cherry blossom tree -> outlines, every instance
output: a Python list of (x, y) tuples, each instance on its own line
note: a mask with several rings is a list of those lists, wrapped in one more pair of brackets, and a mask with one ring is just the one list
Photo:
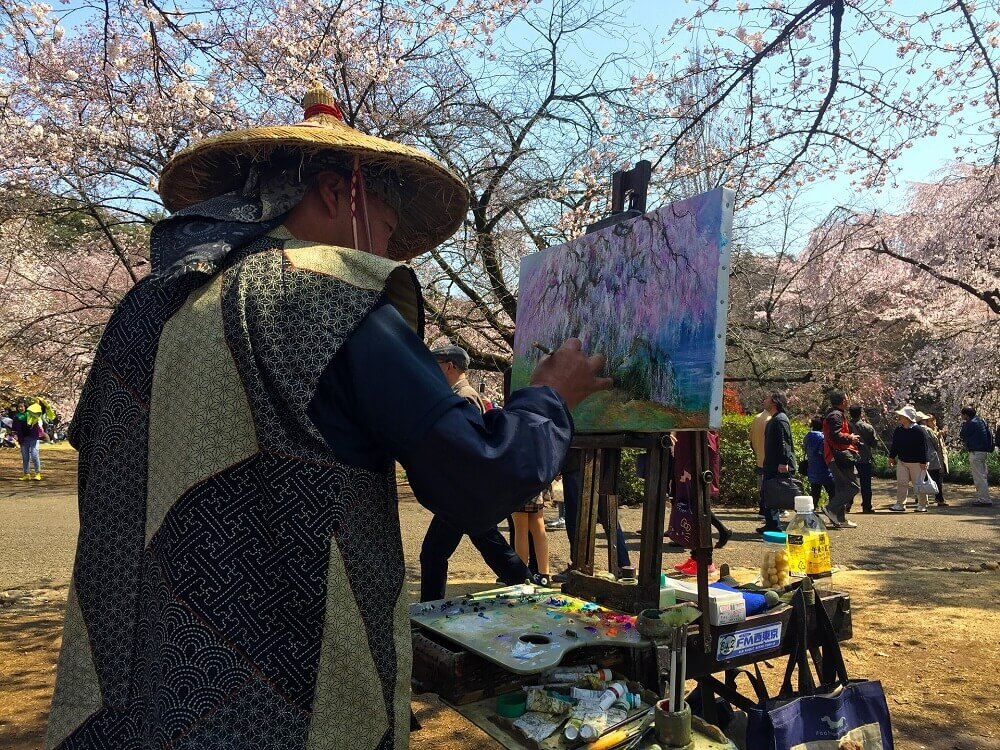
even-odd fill
[[(823, 391), (835, 386), (850, 388), (869, 403), (900, 404), (914, 401), (953, 416), (966, 403), (975, 403), (989, 416), (1000, 414), (1000, 355), (1000, 316), (995, 305), (1000, 279), (1000, 266), (993, 248), (997, 241), (997, 201), (988, 197), (995, 180), (986, 171), (960, 166), (936, 183), (913, 186), (905, 209), (895, 214), (860, 213), (838, 208), (812, 234), (808, 247), (788, 266), (795, 280), (788, 288), (789, 292), (775, 307), (774, 325), (779, 328), (804, 310), (813, 315), (825, 308), (835, 316), (823, 326), (823, 336), (835, 336), (809, 351), (809, 365), (816, 374), (814, 400), (820, 401)], [(800, 343), (812, 345), (814, 336), (804, 336)]]
[(474, 198), (468, 224), (456, 239), (416, 264), (427, 286), (430, 315), (446, 335), (468, 347), (478, 365), (498, 369), (508, 362), (515, 310), (517, 261), (527, 250), (557, 241), (600, 212), (604, 174), (628, 162), (642, 129), (636, 122), (649, 103), (635, 91), (625, 67), (644, 52), (634, 43), (595, 61), (570, 53), (594, 33), (610, 34), (618, 27), (612, 1), (557, 0), (540, 9), (525, 0), (457, 0), (436, 5), (398, 0), (289, 1), (257, 0), (243, 4), (191, 3), (179, 8), (142, 0), (103, 4), (72, 1), (57, 9), (2, 0), (7, 22), (0, 57), (7, 74), (0, 78), (0, 189), (6, 196), (26, 192), (46, 198), (23, 217), (59, 214), (68, 205), (93, 217), (101, 232), (85, 245), (134, 281), (146, 250), (127, 233), (146, 229), (162, 212), (155, 191), (157, 175), (174, 152), (206, 134), (250, 124), (293, 121), (300, 116), (298, 101), (310, 81), (321, 80), (337, 95), (348, 122), (368, 132), (422, 146), (446, 162), (466, 181)]
[[(334, 91), (349, 122), (362, 130), (424, 147), (454, 168), (474, 197), (467, 223), (453, 240), (414, 264), (424, 283), (434, 331), (467, 347), (477, 367), (498, 369), (508, 365), (516, 308), (518, 260), (527, 252), (569, 239), (606, 210), (608, 174), (646, 156), (656, 161), (651, 206), (725, 183), (736, 188), (745, 240), (734, 253), (728, 369), (735, 382), (812, 381), (846, 370), (857, 353), (843, 352), (842, 334), (865, 319), (845, 302), (848, 283), (834, 274), (813, 278), (823, 264), (801, 262), (795, 233), (786, 229), (774, 249), (750, 245), (767, 195), (778, 199), (768, 207), (786, 227), (791, 196), (820, 179), (845, 178), (860, 190), (877, 190), (890, 182), (893, 159), (924, 136), (956, 133), (956, 157), (971, 165), (992, 164), (997, 157), (997, 2), (948, 1), (919, 10), (882, 0), (766, 0), (732, 3), (702, 0), (655, 46), (621, 20), (614, 0), (254, 0), (234, 5), (211, 0), (164, 3), (160, 0), (67, 0), (56, 6), (0, 0), (0, 231), (6, 239), (1, 263), (8, 288), (26, 300), (0, 333), (3, 354), (74, 384), (109, 309), (145, 271), (145, 236), (163, 210), (154, 190), (160, 169), (181, 147), (205, 135), (250, 124), (295, 121), (299, 99), (313, 79)], [(880, 280), (888, 263), (990, 305), (997, 299), (987, 268), (966, 265), (953, 230), (932, 221), (902, 242), (889, 217), (878, 217), (879, 241), (868, 242), (860, 278)], [(919, 199), (961, 222), (976, 191), (965, 186)], [(978, 206), (996, 198), (989, 170), (977, 173)], [(68, 243), (56, 218), (72, 215), (82, 224)], [(844, 290), (815, 301), (810, 289)]]
[[(997, 3), (950, 0), (921, 4), (895, 3), (891, 0), (812, 0), (808, 2), (694, 0), (695, 12), (675, 20), (666, 41), (674, 60), (639, 83), (647, 90), (662, 93), (668, 104), (664, 120), (674, 125), (665, 136), (659, 164), (683, 168), (673, 157), (677, 149), (690, 145), (704, 119), (715, 116), (722, 147), (708, 153), (714, 157), (705, 166), (727, 174), (744, 205), (785, 187), (843, 175), (858, 189), (879, 188), (892, 180), (892, 161), (923, 137), (949, 133), (955, 137), (955, 159), (990, 164), (1000, 155), (1000, 15)], [(710, 88), (691, 85), (707, 76), (715, 83)]]

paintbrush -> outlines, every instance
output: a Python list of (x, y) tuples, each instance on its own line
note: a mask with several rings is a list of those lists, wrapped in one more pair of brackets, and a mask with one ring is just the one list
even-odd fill
[(651, 724), (654, 716), (653, 709), (649, 709), (637, 726), (619, 729), (604, 735), (594, 742), (586, 745), (587, 750), (609, 750), (620, 747), (628, 743), (626, 747), (634, 747), (652, 728)]
[(532, 346), (540, 351), (547, 356), (551, 356), (554, 351), (537, 341), (533, 341)]

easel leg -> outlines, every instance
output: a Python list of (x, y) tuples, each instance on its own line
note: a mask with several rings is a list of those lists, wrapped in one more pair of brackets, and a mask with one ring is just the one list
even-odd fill
[(668, 435), (651, 435), (648, 447), (648, 452), (642, 522), (642, 538), (640, 546), (639, 577), (639, 595), (641, 608), (659, 606), (659, 584), (662, 562), (663, 535), (665, 520), (665, 496), (668, 478), (669, 463), (666, 458), (670, 443)]
[(594, 575), (596, 532), (598, 505), (599, 460), (600, 450), (583, 450), (582, 463), (582, 482), (575, 550), (577, 569), (587, 575)]
[(614, 449), (603, 449), (600, 454), (600, 468), (599, 483), (600, 502), (599, 509), (608, 541), (608, 570), (618, 578), (622, 574), (618, 562), (617, 536), (618, 522), (618, 482), (621, 458), (621, 451)]

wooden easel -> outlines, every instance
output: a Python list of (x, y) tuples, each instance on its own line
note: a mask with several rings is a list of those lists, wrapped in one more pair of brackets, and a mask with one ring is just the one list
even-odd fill
[[(620, 433), (616, 434), (584, 434), (574, 437), (573, 446), (582, 450), (582, 484), (574, 552), (575, 564), (563, 589), (569, 594), (596, 602), (634, 615), (644, 609), (658, 608), (670, 464), (669, 455), (671, 445), (669, 433)], [(618, 576), (616, 537), (620, 481), (621, 451), (624, 447), (646, 450), (647, 458), (644, 480), (642, 527), (636, 585), (607, 580), (594, 576), (598, 511), (603, 506), (608, 538), (608, 570)], [(698, 604), (703, 613), (708, 611), (708, 566), (712, 555), (710, 489), (713, 477), (707, 466), (707, 432), (699, 430), (692, 461), (693, 502), (696, 520), (694, 558), (697, 565)], [(699, 626), (705, 653), (711, 649), (711, 626), (705, 617)]]
[[(594, 600), (613, 608), (632, 613), (659, 606), (659, 595), (671, 446), (669, 432), (649, 433), (585, 434), (574, 437), (573, 447), (583, 450), (580, 505), (575, 545), (575, 569), (571, 571), (565, 588), (568, 594)], [(621, 455), (622, 448), (640, 448), (647, 452), (639, 565), (637, 573), (638, 585), (629, 585), (594, 577), (597, 512), (603, 507), (608, 539), (608, 570), (618, 578), (620, 572), (617, 560), (617, 526)], [(703, 613), (708, 611), (708, 572), (712, 551), (710, 516), (710, 489), (713, 478), (707, 467), (707, 432), (700, 430), (693, 454), (692, 474), (694, 506), (696, 520), (694, 558), (697, 564), (698, 604)], [(641, 215), (645, 212), (651, 171), (651, 163), (642, 159), (631, 170), (615, 172), (612, 177), (612, 197), (609, 215), (586, 228), (588, 234)], [(710, 625), (705, 617), (701, 629), (705, 653), (711, 650)]]

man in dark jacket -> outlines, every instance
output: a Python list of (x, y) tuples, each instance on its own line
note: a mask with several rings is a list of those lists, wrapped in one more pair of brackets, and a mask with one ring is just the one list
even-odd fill
[(604, 359), (586, 357), (574, 338), (538, 363), (529, 387), (514, 392), (503, 409), (483, 413), (451, 390), (423, 340), (424, 305), (416, 276), (403, 262), (435, 247), (460, 226), (468, 211), (465, 183), (424, 152), (358, 132), (346, 124), (331, 95), (317, 85), (306, 95), (303, 123), (218, 134), (175, 154), (159, 178), (160, 195), (171, 214), (151, 230), (152, 274), (131, 289), (106, 324), (69, 435), (79, 454), (80, 530), (46, 742), (48, 749), (253, 747), (262, 750), (405, 747), (409, 736), (411, 643), (395, 475), (398, 460), (420, 501), (467, 534), (484, 532), (555, 478), (572, 438), (571, 408), (611, 380), (594, 377)]
[[(766, 423), (764, 434), (764, 454), (762, 470), (763, 484), (773, 478), (796, 473), (797, 466), (790, 424), (786, 412), (787, 404), (785, 393), (775, 390), (766, 396), (763, 403), (764, 409), (771, 417)], [(761, 531), (780, 531), (780, 509), (764, 507), (762, 502), (762, 508), (764, 516), (764, 524)]]
[(993, 439), (986, 423), (977, 413), (974, 407), (968, 406), (961, 409), (962, 424), (959, 436), (969, 454), (969, 461), (977, 496), (973, 504), (982, 507), (991, 507), (993, 503), (989, 496), (988, 475), (986, 460), (988, 455), (994, 448)]
[(909, 487), (912, 482), (917, 502), (916, 512), (927, 512), (927, 496), (916, 491), (918, 482), (926, 472), (928, 459), (927, 450), (927, 442), (924, 432), (917, 423), (917, 413), (914, 407), (908, 405), (895, 412), (899, 423), (893, 434), (889, 451), (889, 465), (896, 467), (897, 483), (897, 498), (895, 503), (889, 507), (889, 511), (904, 512)]
[(847, 397), (843, 391), (835, 390), (830, 395), (831, 408), (824, 420), (824, 456), (834, 478), (835, 493), (823, 511), (831, 528), (854, 528), (858, 525), (846, 518), (847, 510), (860, 489), (855, 466), (859, 455), (858, 446), (861, 440), (860, 436), (851, 432), (845, 412), (849, 405)]
[[(874, 451), (877, 445), (877, 437), (873, 426), (864, 420), (862, 407), (853, 405), (849, 408), (851, 432), (860, 436), (860, 441), (857, 446), (859, 454), (856, 466), (859, 480), (862, 503), (862, 513), (869, 514), (874, 513), (872, 502), (872, 460)], [(848, 506), (848, 512), (852, 509)]]

